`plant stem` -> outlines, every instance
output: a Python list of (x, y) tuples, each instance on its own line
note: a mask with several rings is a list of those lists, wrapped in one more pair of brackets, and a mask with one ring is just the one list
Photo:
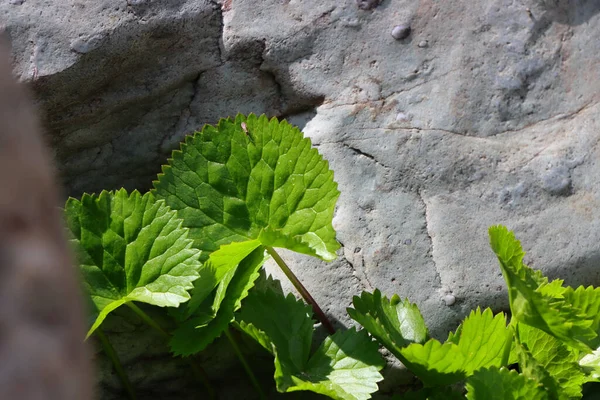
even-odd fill
[(237, 343), (235, 339), (231, 334), (228, 327), (224, 332), (227, 338), (231, 344), (233, 349), (250, 379), (253, 385), (257, 391), (259, 395), (260, 399), (265, 400), (267, 399), (259, 383), (246, 360)]
[(217, 398), (216, 393), (210, 383), (208, 376), (203, 368), (195, 362), (195, 360), (190, 357), (183, 357), (190, 366), (196, 376), (203, 384), (208, 393), (210, 399), (214, 400)]
[[(510, 355), (514, 338), (517, 333), (516, 331), (516, 327), (510, 325), (509, 323), (508, 328), (509, 329), (511, 334), (507, 337), (501, 361), (501, 366), (508, 366), (509, 358), (510, 360)], [(512, 324), (512, 319), (511, 322)]]
[[(196, 364), (194, 360), (189, 357), (183, 357), (190, 366), (194, 372), (196, 376), (204, 385), (211, 399), (216, 399), (216, 394), (210, 383), (207, 375), (203, 368), (199, 365)], [(171, 339), (172, 335), (167, 332), (147, 314), (145, 312), (132, 302), (125, 303), (146, 323), (160, 333), (167, 341), (167, 342)]]
[(97, 328), (94, 333), (98, 338), (105, 353), (111, 361), (116, 372), (120, 379), (123, 386), (125, 390), (128, 394), (131, 400), (136, 400), (137, 398), (135, 392), (123, 367), (112, 345), (106, 336), (100, 328)]
[(275, 261), (284, 273), (308, 304), (312, 306), (313, 311), (330, 335), (334, 335), (335, 330), (332, 324), (311, 295), (275, 250), (271, 247), (266, 247), (267, 252), (272, 256)]
[(130, 307), (140, 318), (150, 326), (160, 333), (164, 338), (168, 339), (172, 336), (159, 326), (155, 321), (136, 305), (132, 302), (127, 302), (126, 305)]

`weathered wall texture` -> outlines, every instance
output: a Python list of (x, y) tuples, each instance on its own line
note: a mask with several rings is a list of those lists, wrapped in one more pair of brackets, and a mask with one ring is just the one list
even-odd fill
[[(593, 0), (385, 0), (381, 1), (313, 0), (96, 0), (13, 0), (0, 4), (0, 21), (12, 38), (17, 74), (35, 89), (64, 180), (71, 194), (121, 186), (146, 188), (164, 160), (184, 134), (226, 116), (252, 112), (284, 117), (299, 125), (330, 162), (342, 193), (335, 222), (342, 248), (339, 260), (327, 266), (301, 257), (295, 268), (324, 307), (343, 323), (349, 322), (344, 312), (354, 294), (377, 287), (409, 298), (420, 306), (435, 335), (439, 336), (476, 305), (505, 309), (508, 303), (499, 270), (487, 243), (487, 226), (500, 222), (515, 230), (528, 252), (527, 262), (553, 276), (562, 276), (571, 284), (600, 284), (600, 119), (595, 116), (600, 110), (600, 2)], [(400, 41), (391, 36), (394, 25), (411, 25), (411, 35)]]

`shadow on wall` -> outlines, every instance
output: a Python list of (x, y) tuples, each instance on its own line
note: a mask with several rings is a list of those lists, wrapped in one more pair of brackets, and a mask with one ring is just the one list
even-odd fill
[(577, 26), (586, 23), (595, 15), (600, 11), (600, 3), (596, 0), (538, 0), (539, 7), (544, 10), (543, 14), (540, 17), (540, 22), (546, 21), (555, 22), (572, 26)]
[(563, 279), (565, 284), (575, 288), (581, 285), (586, 286), (592, 285), (596, 287), (600, 286), (600, 249), (584, 258), (582, 257), (577, 258), (565, 265), (559, 265), (556, 269), (547, 271), (546, 274), (550, 280), (557, 279)]
[(534, 43), (555, 23), (566, 25), (572, 27), (581, 25), (587, 23), (593, 17), (600, 12), (600, 2), (596, 0), (538, 0), (539, 9), (543, 10), (540, 15), (531, 14), (532, 18), (535, 23), (532, 29), (533, 34), (529, 41), (530, 43)]

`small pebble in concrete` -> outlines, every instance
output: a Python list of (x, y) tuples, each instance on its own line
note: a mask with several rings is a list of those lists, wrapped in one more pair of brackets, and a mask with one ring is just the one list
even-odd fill
[(451, 294), (448, 294), (443, 297), (443, 300), (446, 306), (452, 306), (454, 303), (455, 305), (456, 300), (455, 296)]
[(412, 244), (412, 240), (410, 239), (405, 239), (403, 242), (404, 245), (410, 245)]
[(423, 40), (418, 43), (418, 47), (420, 48), (424, 48), (428, 47), (428, 42), (427, 40)]
[(409, 36), (411, 32), (411, 28), (410, 26), (405, 24), (401, 24), (396, 26), (392, 29), (391, 34), (396, 40), (401, 40), (405, 39)]

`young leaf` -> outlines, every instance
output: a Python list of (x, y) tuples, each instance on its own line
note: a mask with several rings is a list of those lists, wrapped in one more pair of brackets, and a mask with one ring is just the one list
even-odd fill
[(313, 324), (310, 307), (290, 295), (283, 297), (269, 289), (264, 292), (254, 290), (247, 298), (239, 314), (240, 327), (275, 356), (275, 379), (278, 391), (285, 392), (306, 390), (326, 395), (335, 399), (361, 400), (370, 398), (370, 394), (378, 389), (377, 382), (383, 379), (378, 371), (383, 368), (384, 362), (378, 352), (377, 346), (364, 331), (357, 332), (353, 329), (337, 333), (325, 340), (310, 358), (310, 353), (313, 331)]
[[(229, 271), (221, 281), (207, 312), (203, 316), (190, 318), (176, 329), (170, 343), (173, 354), (186, 356), (200, 352), (222, 333), (234, 319), (234, 313), (240, 308), (242, 300), (248, 295), (248, 291), (254, 286), (254, 282), (259, 276), (259, 271), (265, 260), (265, 247), (259, 246), (246, 257), (235, 267)], [(206, 318), (206, 314), (212, 317)]]
[(200, 266), (198, 250), (192, 248), (192, 240), (188, 239), (188, 230), (183, 227), (175, 212), (169, 209), (162, 200), (156, 201), (150, 192), (143, 195), (136, 191), (129, 195), (123, 188), (115, 193), (103, 191), (100, 195), (83, 195), (80, 201), (72, 198), (67, 201), (65, 209), (67, 224), (72, 234), (85, 286), (98, 312), (98, 316), (89, 331), (89, 337), (111, 311), (128, 302), (137, 301), (163, 307), (176, 307), (190, 298), (188, 291), (193, 287), (192, 282), (197, 279)]
[[(600, 288), (588, 287), (579, 286), (576, 290), (571, 287), (567, 287), (563, 293), (566, 302), (576, 309), (577, 309), (579, 313), (592, 321), (591, 329), (598, 334), (600, 334)], [(600, 346), (600, 338), (598, 337), (591, 341), (590, 346), (593, 348)]]
[(504, 313), (500, 313), (494, 316), (490, 308), (486, 309), (482, 312), (478, 307), (464, 320), (457, 331), (461, 333), (458, 342), (458, 346), (468, 362), (463, 368), (468, 376), (478, 369), (492, 366), (496, 366), (500, 367), (503, 356), (507, 346), (510, 348), (513, 334), (511, 330), (506, 327), (506, 317)]
[[(578, 362), (578, 351), (572, 348), (570, 348), (554, 337), (538, 329), (524, 324), (517, 324), (519, 343), (517, 343), (517, 350), (519, 354), (521, 370), (524, 374), (527, 369), (527, 364), (533, 369), (537, 368), (528, 358), (533, 358), (537, 367), (542, 369), (550, 375), (555, 383), (544, 383), (548, 389), (554, 387), (560, 399), (576, 399), (582, 397), (582, 386), (587, 380), (583, 371)], [(537, 380), (542, 382), (542, 378), (538, 376)]]
[(467, 379), (467, 399), (472, 400), (549, 400), (549, 396), (542, 386), (534, 380), (519, 374), (515, 371), (510, 371), (505, 368), (500, 368), (492, 367), (488, 369), (482, 369), (476, 372)]
[(512, 332), (506, 327), (506, 317), (501, 313), (494, 317), (491, 310), (487, 309), (483, 312), (478, 308), (465, 319), (455, 334), (450, 336), (449, 341), (443, 344), (434, 339), (422, 344), (413, 343), (399, 351), (408, 362), (407, 367), (420, 378), (427, 386), (451, 384), (469, 376), (479, 369), (493, 366), (500, 367), (507, 347), (511, 345)]
[(564, 297), (555, 284), (549, 283), (540, 271), (535, 271), (523, 264), (524, 253), (519, 242), (515, 239), (514, 234), (502, 226), (492, 226), (489, 230), (491, 246), (497, 256), (508, 287), (509, 299), (512, 315), (516, 320), (547, 332), (571, 346), (587, 352), (591, 351), (590, 347), (595, 343), (596, 333), (592, 328), (595, 318), (584, 314)]
[(447, 342), (443, 344), (433, 338), (424, 344), (412, 344), (401, 350), (401, 354), (406, 361), (405, 365), (408, 369), (422, 380), (425, 386), (446, 385), (452, 384), (464, 379), (466, 375), (462, 368), (468, 361), (461, 352), (457, 345), (453, 343)]
[(299, 130), (284, 121), (268, 120), (264, 115), (260, 117), (239, 115), (233, 120), (221, 120), (217, 126), (205, 126), (203, 130), (187, 138), (180, 151), (173, 152), (172, 158), (154, 183), (157, 197), (162, 199), (183, 218), (196, 247), (204, 251), (203, 260), (222, 244), (257, 239), (266, 247), (282, 247), (328, 260), (336, 259), (335, 251), (339, 248), (332, 225), (333, 212), (339, 192), (328, 164)]
[(200, 279), (194, 282), (194, 287), (191, 293), (191, 300), (183, 305), (181, 312), (183, 315), (183, 319), (191, 317), (192, 315), (216, 287), (218, 287), (214, 306), (216, 311), (222, 300), (228, 285), (232, 278), (237, 266), (249, 255), (262, 244), (257, 240), (242, 242), (234, 242), (226, 245), (222, 245), (218, 250), (210, 254), (209, 258), (204, 264), (200, 270)]
[[(519, 368), (523, 376), (534, 380), (542, 385), (548, 395), (549, 399), (559, 399), (559, 389), (556, 380), (551, 375), (548, 370), (545, 369), (543, 365), (536, 360), (528, 349), (516, 339), (516, 349), (519, 359)], [(569, 397), (561, 396), (560, 399), (569, 399)]]
[(396, 294), (390, 299), (382, 295), (377, 288), (373, 293), (363, 292), (360, 297), (354, 295), (353, 302), (354, 308), (347, 308), (349, 316), (362, 325), (366, 330), (399, 359), (406, 363), (407, 361), (401, 353), (401, 348), (405, 347), (412, 343), (424, 343), (428, 338), (427, 329), (423, 318), (417, 306), (406, 299), (402, 302)]

